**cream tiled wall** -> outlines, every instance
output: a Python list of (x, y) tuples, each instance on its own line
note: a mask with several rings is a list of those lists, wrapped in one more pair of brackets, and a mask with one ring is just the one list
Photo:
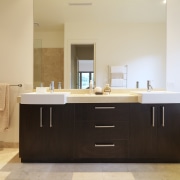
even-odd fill
[(167, 83), (166, 81), (167, 88), (168, 90), (179, 91), (180, 91), (180, 48), (180, 33), (179, 35), (180, 29), (180, 21), (178, 17), (180, 16), (180, 12), (179, 9), (180, 5), (180, 1), (178, 0), (167, 0), (167, 52), (166, 75)]
[(0, 0), (0, 20), (1, 24), (0, 33), (0, 82), (5, 82), (11, 84), (19, 84), (19, 83), (23, 84), (23, 88), (15, 87), (10, 87), (10, 127), (7, 131), (0, 133), (0, 144), (3, 144), (3, 142), (19, 142), (19, 105), (17, 102), (17, 96), (22, 92), (28, 91), (28, 90), (32, 89), (33, 75), (33, 0), (23, 1), (25, 0)]

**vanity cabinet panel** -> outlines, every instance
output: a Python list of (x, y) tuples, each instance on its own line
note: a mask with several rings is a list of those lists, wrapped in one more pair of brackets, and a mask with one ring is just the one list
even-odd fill
[(108, 139), (101, 141), (103, 140), (100, 141), (92, 139), (86, 140), (88, 139), (80, 139), (80, 140), (76, 142), (75, 156), (74, 159), (78, 161), (87, 162), (115, 162), (119, 160), (117, 159), (124, 159), (128, 158), (128, 141), (126, 140), (116, 140)]
[(20, 108), (20, 155), (22, 162), (56, 162), (70, 160), (72, 157), (72, 148), (73, 126), (73, 105), (22, 105), (21, 103)]
[(180, 143), (178, 137), (180, 137), (180, 104), (131, 104), (131, 111), (130, 134), (130, 159), (138, 159), (142, 161), (146, 159), (153, 162), (178, 162), (180, 159), (180, 154), (177, 152), (180, 152)]
[[(91, 122), (77, 122), (75, 123), (75, 127), (77, 138), (83, 138), (88, 140), (89, 139), (102, 140), (111, 139), (128, 140), (129, 136), (129, 122), (125, 121), (119, 122), (116, 121), (114, 122), (105, 121), (101, 123)], [(86, 133), (87, 132), (89, 133)]]
[[(152, 117), (152, 105), (132, 104), (131, 105), (131, 112), (130, 131), (130, 158), (154, 158), (156, 157), (157, 147), (157, 121), (154, 122), (154, 126), (156, 127), (153, 127), (152, 122), (153, 124)], [(156, 120), (158, 119), (156, 118), (155, 118)]]
[(165, 159), (168, 161), (180, 162), (180, 139), (179, 141), (180, 133), (180, 104), (167, 104), (165, 105), (160, 106), (163, 107), (164, 107), (164, 119), (162, 122), (163, 117), (162, 116), (162, 108), (160, 110), (159, 118), (160, 120), (157, 125), (158, 130), (157, 133), (157, 145), (158, 157), (161, 159)]
[(74, 132), (75, 136), (74, 151), (74, 158), (79, 161), (86, 162), (90, 161), (93, 162), (103, 162), (107, 161), (111, 159), (111, 162), (115, 162), (120, 159), (124, 159), (128, 158), (129, 128), (129, 104), (118, 104), (112, 103), (102, 104), (99, 103), (95, 104), (75, 104), (75, 128)]
[(98, 122), (106, 120), (111, 121), (128, 121), (129, 119), (129, 104), (117, 103), (92, 103), (88, 104), (76, 104), (76, 110), (75, 108), (76, 116), (76, 121), (94, 121)]

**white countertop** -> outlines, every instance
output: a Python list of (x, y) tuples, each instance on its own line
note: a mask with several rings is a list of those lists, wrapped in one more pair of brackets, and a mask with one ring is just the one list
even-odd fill
[[(67, 96), (67, 100), (66, 103), (139, 103), (139, 100), (140, 96), (138, 93), (134, 93), (132, 92), (137, 91), (137, 89), (118, 89), (112, 90), (112, 92), (108, 95), (104, 95), (89, 94), (89, 90), (85, 89), (86, 90), (72, 89), (61, 89), (60, 91), (58, 90), (57, 92), (69, 92)], [(20, 103), (21, 103), (21, 96), (20, 96), (17, 98), (17, 102)], [(141, 90), (137, 92), (146, 92), (146, 90)]]
[(138, 102), (138, 96), (133, 94), (123, 93), (119, 93), (117, 94), (103, 95), (99, 95), (91, 94), (93, 95), (87, 94), (70, 94), (67, 98), (67, 103), (134, 103)]

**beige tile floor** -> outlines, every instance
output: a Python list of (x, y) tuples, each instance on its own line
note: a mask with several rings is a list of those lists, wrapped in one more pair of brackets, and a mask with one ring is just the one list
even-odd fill
[(155, 164), (127, 163), (76, 163), (78, 164), (72, 163), (21, 163), (18, 154), (18, 149), (7, 148), (5, 149), (0, 149), (0, 180), (180, 180), (180, 164)]

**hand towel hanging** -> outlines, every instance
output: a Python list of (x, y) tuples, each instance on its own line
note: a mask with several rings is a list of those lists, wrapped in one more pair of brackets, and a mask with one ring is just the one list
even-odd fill
[(9, 128), (9, 84), (4, 83), (0, 83), (0, 132), (1, 132)]

